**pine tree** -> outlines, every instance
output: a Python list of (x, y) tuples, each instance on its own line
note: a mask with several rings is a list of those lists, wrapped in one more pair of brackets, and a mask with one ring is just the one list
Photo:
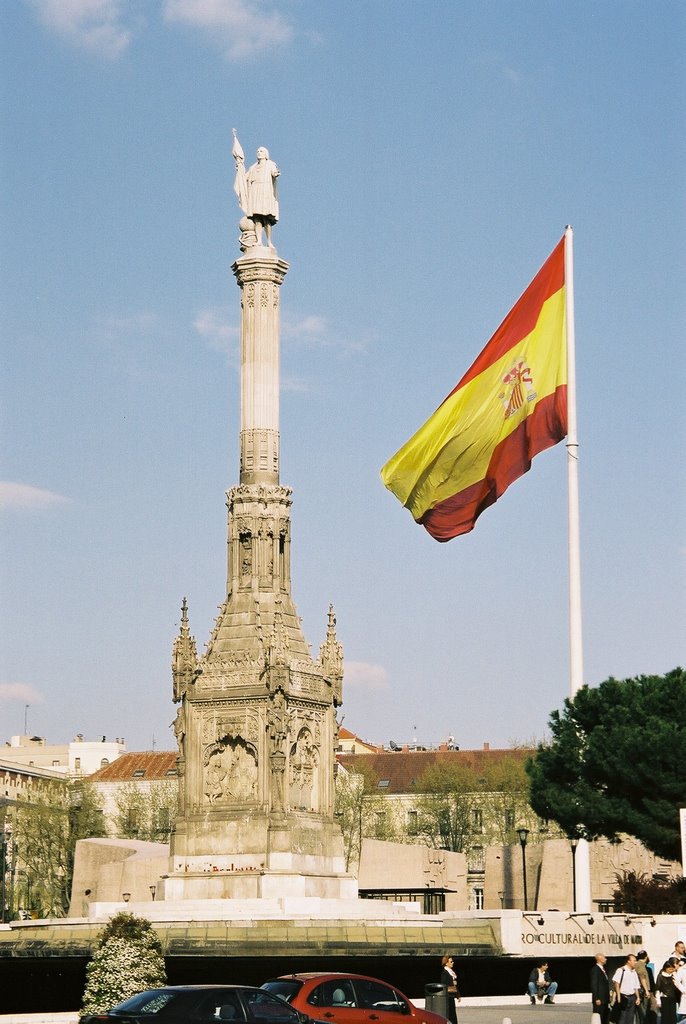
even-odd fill
[(612, 839), (621, 834), (633, 835), (658, 857), (680, 860), (679, 808), (683, 806), (683, 782), (679, 759), (686, 737), (686, 672), (679, 667), (663, 676), (643, 676), (622, 680), (610, 678), (593, 689), (585, 686), (571, 699), (567, 699), (562, 712), (554, 711), (550, 718), (552, 741), (539, 747), (535, 757), (527, 766), (531, 782), (530, 805), (541, 816), (557, 822), (567, 835), (592, 839), (602, 836)]

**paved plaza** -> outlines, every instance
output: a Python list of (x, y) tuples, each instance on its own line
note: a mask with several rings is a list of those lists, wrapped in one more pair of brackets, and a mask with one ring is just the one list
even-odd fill
[[(512, 1024), (582, 1024), (590, 1024), (590, 1003), (585, 1001), (576, 1003), (558, 1002), (553, 1005), (539, 1004), (532, 1006), (519, 997), (516, 1002), (508, 1003), (499, 1000), (485, 1001), (480, 1005), (476, 1005), (476, 999), (458, 1005), (458, 1024), (503, 1024), (504, 1019), (509, 1018)], [(59, 1013), (0, 1015), (0, 1024), (78, 1024), (78, 1013)]]
[(553, 1005), (529, 1005), (520, 1000), (515, 1004), (480, 1005), (461, 1006), (458, 1010), (458, 1024), (501, 1024), (505, 1018), (509, 1018), (512, 1024), (582, 1024), (590, 1024), (591, 1012), (590, 1003), (557, 1003)]

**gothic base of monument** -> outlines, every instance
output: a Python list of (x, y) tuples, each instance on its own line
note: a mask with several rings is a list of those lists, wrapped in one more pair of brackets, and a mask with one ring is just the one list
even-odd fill
[(246, 900), (269, 901), (278, 900), (285, 897), (312, 900), (352, 901), (357, 899), (358, 892), (357, 881), (353, 878), (347, 877), (272, 871), (267, 872), (237, 869), (233, 871), (187, 872), (162, 877), (158, 883), (156, 900), (173, 901), (212, 901), (219, 900), (242, 901)]
[(128, 903), (95, 902), (90, 904), (88, 916), (90, 920), (105, 921), (122, 910), (152, 921), (233, 921), (250, 922), (259, 921), (310, 920), (339, 922), (346, 921), (371, 922), (375, 921), (414, 922), (421, 920), (428, 926), (440, 928), (441, 918), (436, 915), (430, 916), (422, 915), (420, 903), (393, 903), (384, 901), (350, 898), (324, 898), (286, 894), (284, 889), (278, 897), (257, 899), (235, 898), (159, 899), (157, 894), (154, 900)]
[[(341, 838), (328, 823), (319, 822), (317, 828), (304, 828), (296, 815), (276, 817), (268, 828), (266, 819), (258, 820), (236, 832), (237, 822), (224, 823), (223, 841), (205, 839), (206, 854), (189, 855), (187, 835), (176, 833), (169, 864), (169, 872), (160, 878), (157, 889), (159, 900), (253, 900), (276, 899), (287, 896), (336, 900), (355, 900), (358, 895), (357, 880), (346, 873)], [(239, 852), (225, 853), (226, 849)]]

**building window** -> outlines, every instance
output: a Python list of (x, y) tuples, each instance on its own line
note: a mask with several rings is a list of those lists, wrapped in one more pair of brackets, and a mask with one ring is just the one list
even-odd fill
[(386, 779), (380, 779), (377, 785), (377, 788), (382, 789), (388, 788), (390, 784), (390, 780)]
[(81, 769), (81, 758), (79, 757), (75, 757), (74, 763), (74, 767), (75, 771), (80, 771)]
[(109, 759), (107, 758), (102, 758), (100, 763), (101, 767), (105, 767), (109, 765)]
[(168, 807), (162, 807), (158, 809), (157, 818), (157, 829), (159, 833), (168, 834), (171, 830), (171, 826), (170, 811)]
[(127, 810), (127, 819), (126, 823), (128, 832), (132, 835), (136, 835), (138, 832), (138, 807), (129, 807)]
[(141, 778), (145, 776), (145, 769), (137, 769), (132, 773), (132, 777), (135, 778)]
[(55, 767), (59, 767), (60, 763), (58, 759), (53, 759), (52, 762), (52, 766)]
[(468, 872), (485, 872), (485, 863), (484, 848), (481, 846), (473, 846), (468, 852)]
[(415, 810), (409, 810), (407, 813), (407, 830), (409, 835), (416, 835), (418, 831), (418, 812)]
[(386, 820), (386, 815), (385, 811), (377, 811), (375, 814), (375, 833), (377, 838), (381, 838), (385, 832)]
[(515, 827), (515, 812), (513, 808), (505, 809), (505, 829), (508, 831), (513, 831)]
[(475, 833), (479, 833), (483, 832), (483, 811), (479, 808), (473, 808), (471, 814), (472, 831)]
[(484, 888), (481, 886), (475, 886), (472, 890), (470, 904), (470, 910), (484, 910)]

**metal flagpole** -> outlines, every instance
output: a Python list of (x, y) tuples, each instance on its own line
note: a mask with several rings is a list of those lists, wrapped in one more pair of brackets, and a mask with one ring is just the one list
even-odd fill
[(579, 524), (578, 454), (576, 391), (573, 250), (573, 230), (568, 225), (565, 230), (565, 265), (568, 401), (567, 463), (568, 473), (568, 541), (569, 597), (570, 661), (570, 694), (572, 699), (583, 685), (583, 658), (581, 604)]
[[(573, 249), (573, 229), (568, 225), (565, 230), (565, 273), (568, 399), (567, 467), (568, 471), (568, 549), (570, 670), (570, 695), (572, 700), (584, 684), (583, 675), (583, 656), (580, 567), (578, 457), (576, 390)], [(574, 854), (576, 874), (575, 912), (591, 913), (590, 847), (587, 840), (580, 839)]]

